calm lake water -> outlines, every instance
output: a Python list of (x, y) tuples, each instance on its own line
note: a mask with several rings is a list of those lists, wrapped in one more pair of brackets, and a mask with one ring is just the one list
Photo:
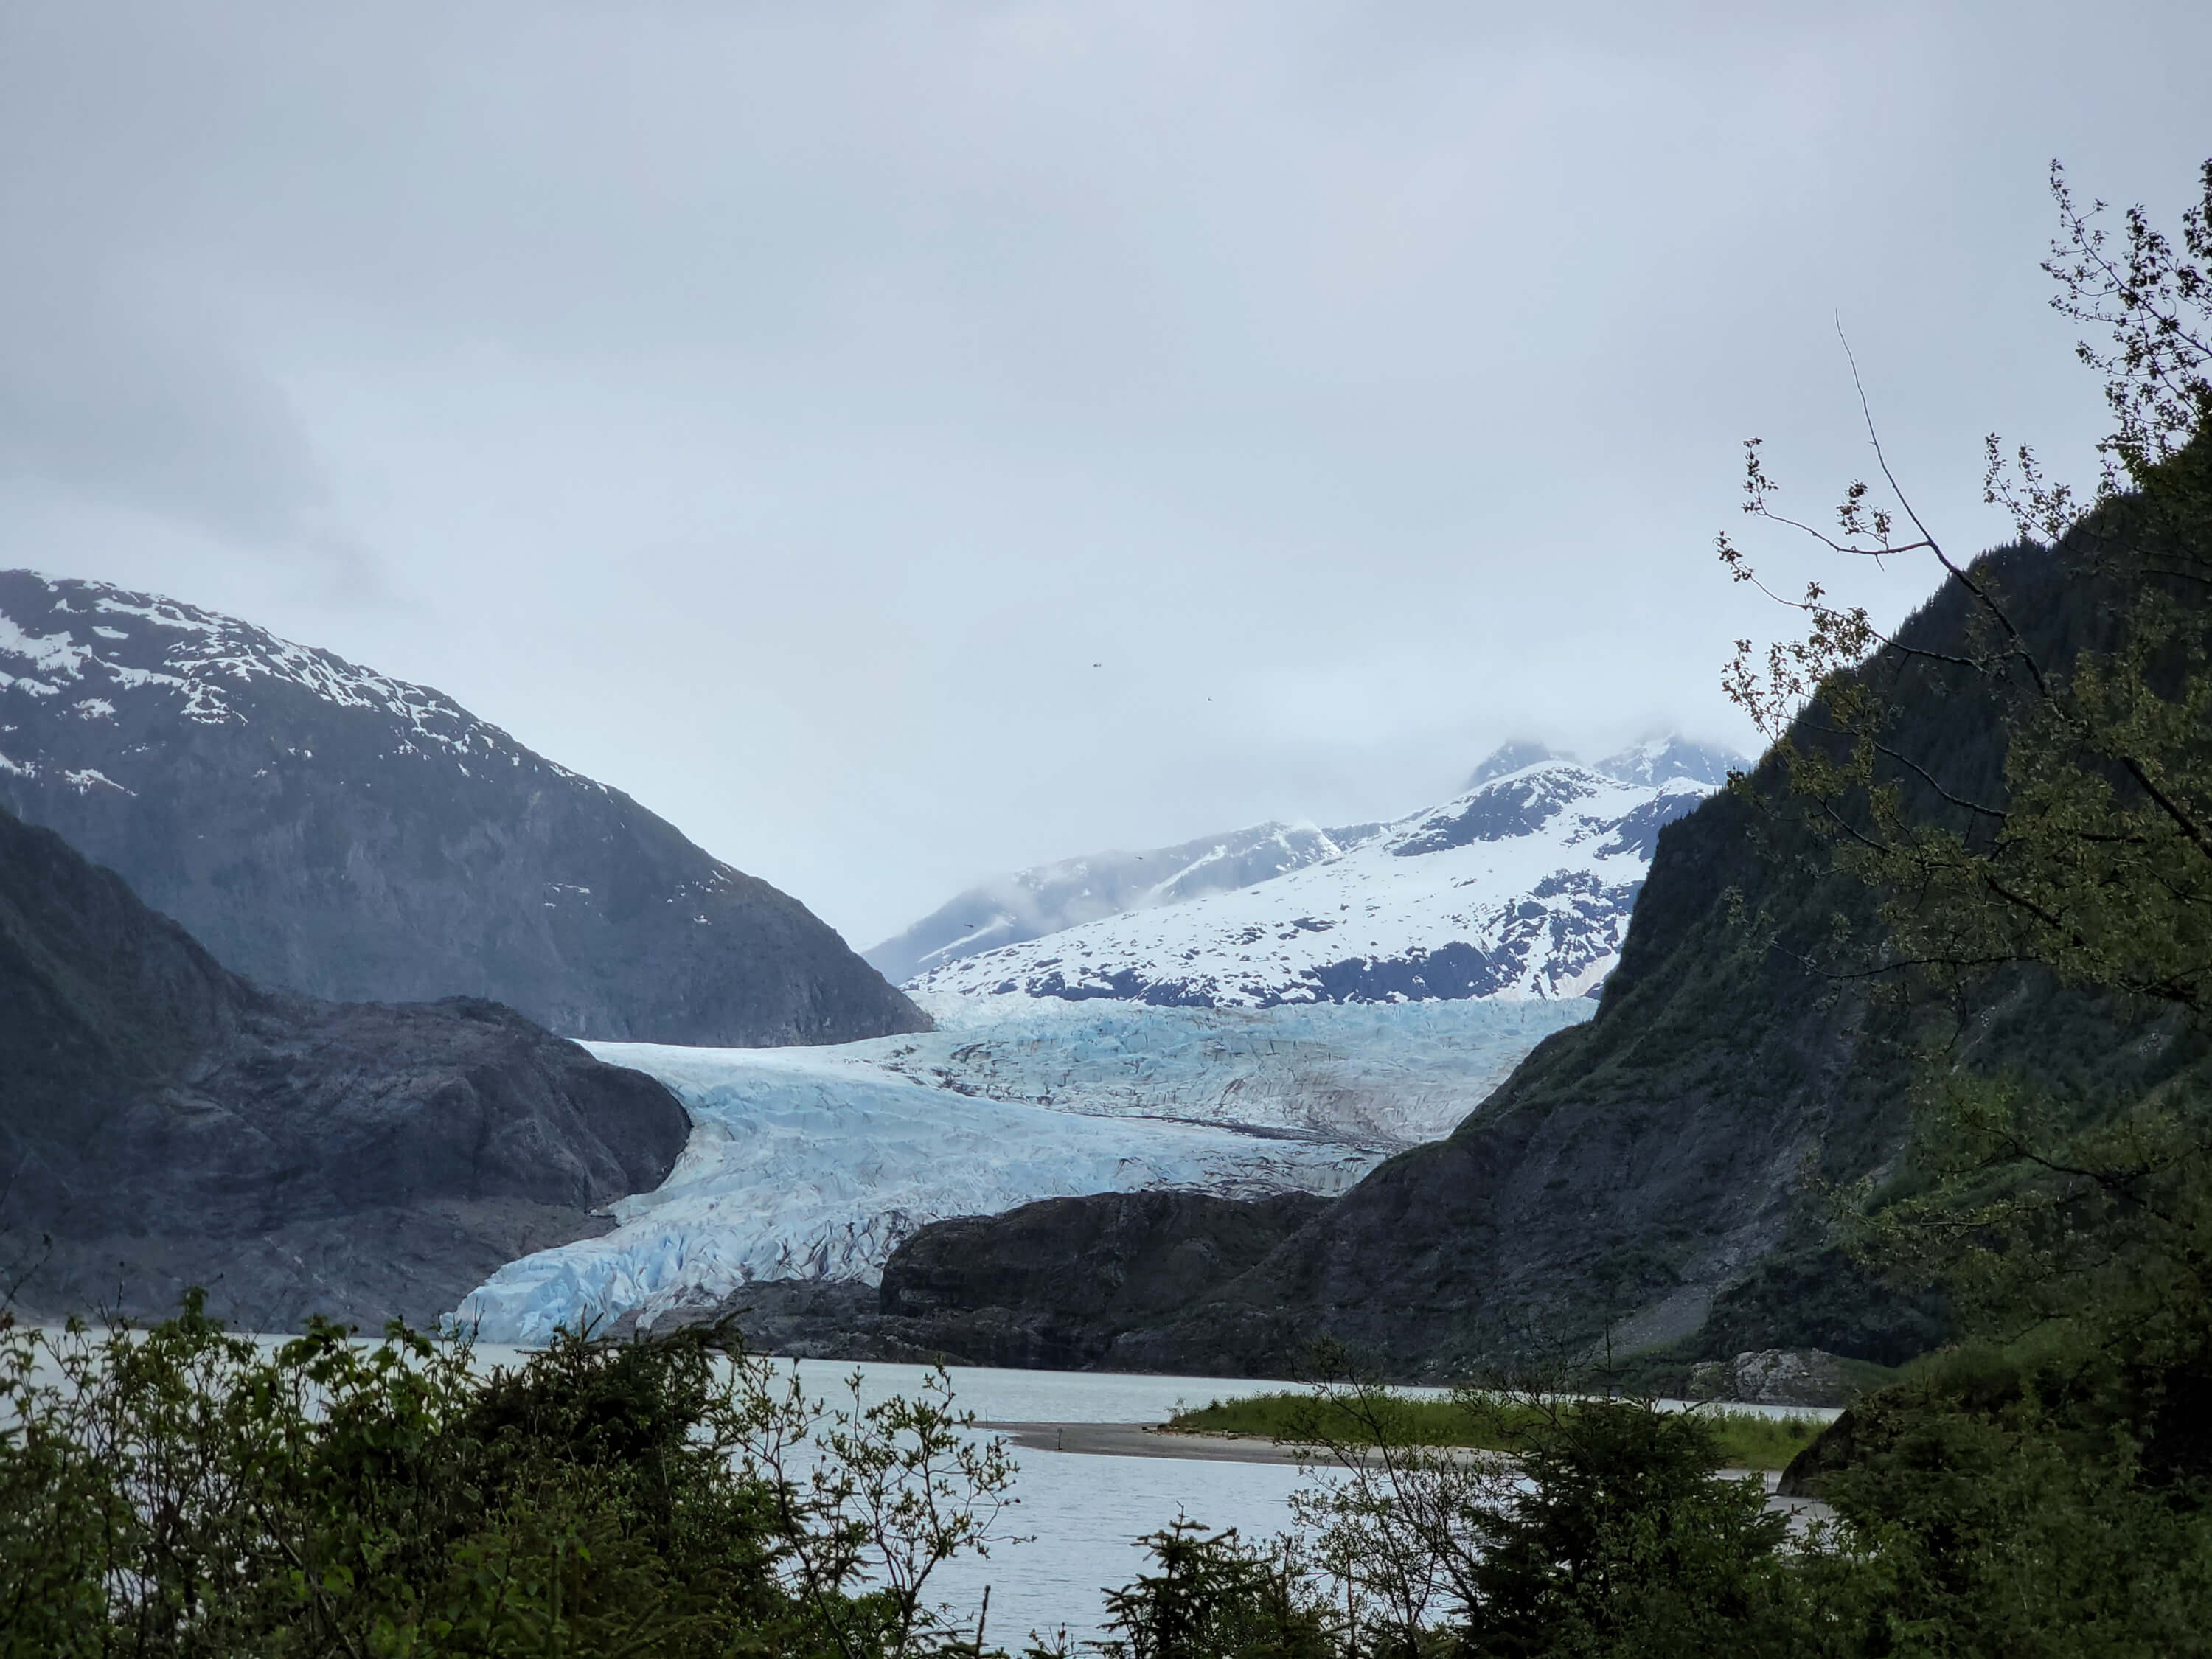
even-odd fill
[[(1263, 1541), (1290, 1527), (1289, 1497), (1304, 1477), (1291, 1465), (1056, 1452), (1017, 1448), (1018, 1505), (1009, 1511), (1003, 1528), (1030, 1540), (994, 1547), (988, 1559), (964, 1559), (943, 1565), (931, 1579), (932, 1598), (971, 1619), (987, 1583), (991, 1590), (988, 1639), (1016, 1652), (1031, 1629), (1047, 1635), (1063, 1626), (1078, 1642), (1102, 1635), (1103, 1589), (1127, 1584), (1151, 1565), (1135, 1541), (1183, 1515), (1216, 1530), (1234, 1527), (1247, 1540)], [(1291, 1383), (1242, 1379), (952, 1368), (956, 1407), (975, 1413), (980, 1423), (1159, 1423), (1183, 1405), (1294, 1387)], [(927, 1374), (921, 1366), (807, 1361), (799, 1370), (811, 1393), (842, 1395), (842, 1379), (859, 1370), (864, 1402), (917, 1390)], [(1770, 1414), (1832, 1418), (1833, 1411), (1731, 1407)], [(1408, 1389), (1409, 1395), (1442, 1397), (1444, 1389)]]
[[(1031, 1629), (1047, 1635), (1063, 1626), (1076, 1641), (1100, 1636), (1104, 1589), (1128, 1583), (1150, 1563), (1134, 1542), (1184, 1514), (1216, 1530), (1234, 1527), (1248, 1539), (1264, 1540), (1289, 1526), (1288, 1498), (1301, 1476), (1287, 1465), (1085, 1455), (1021, 1448), (1013, 1453), (1021, 1472), (1001, 1528), (1027, 1541), (994, 1545), (988, 1559), (964, 1558), (945, 1565), (931, 1578), (932, 1596), (970, 1620), (990, 1586), (988, 1641), (1018, 1652)], [(975, 1413), (981, 1422), (1159, 1423), (1183, 1403), (1193, 1405), (1289, 1384), (1232, 1379), (954, 1368), (951, 1374), (957, 1407)], [(842, 1395), (842, 1379), (859, 1369), (864, 1401), (916, 1391), (927, 1373), (920, 1366), (809, 1361), (799, 1366), (811, 1393)]]
[(1103, 1589), (1127, 1584), (1152, 1565), (1134, 1541), (1185, 1514), (1214, 1529), (1234, 1527), (1249, 1540), (1265, 1540), (1289, 1526), (1288, 1500), (1300, 1472), (1287, 1465), (1085, 1455), (1023, 1449), (1017, 1452), (1018, 1505), (1007, 1513), (1008, 1528), (1028, 1540), (994, 1547), (988, 1559), (965, 1559), (945, 1565), (930, 1581), (938, 1599), (971, 1617), (988, 1583), (991, 1590), (988, 1638), (1017, 1653), (1031, 1629), (1048, 1635), (1062, 1626), (1077, 1640), (1097, 1637), (1104, 1613)]

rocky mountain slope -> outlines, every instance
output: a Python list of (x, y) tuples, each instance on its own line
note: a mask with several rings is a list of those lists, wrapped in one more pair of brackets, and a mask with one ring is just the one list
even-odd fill
[[(1661, 827), (1692, 809), (1712, 787), (1698, 776), (1632, 782), (1562, 759), (1543, 758), (1488, 777), (1455, 798), (1271, 878), (1172, 905), (1152, 906), (951, 962), (921, 974), (910, 985), (920, 997), (1115, 999), (1170, 1006), (1267, 1007), (1285, 1003), (1593, 996), (1614, 963)], [(1663, 757), (1638, 750), (1632, 757), (1649, 773)]]
[[(2153, 1084), (2210, 1063), (2164, 1026), (2021, 974), (1939, 1027), (1911, 1026), (1900, 1008), (1823, 973), (1838, 929), (1870, 935), (1873, 908), (1863, 889), (1836, 875), (1767, 770), (1760, 771), (1764, 805), (1723, 793), (1663, 830), (1626, 941), (1593, 1019), (1547, 1038), (1497, 1094), (1448, 1139), (1390, 1159), (1247, 1269), (1144, 1320), (1063, 1321), (1061, 1334), (1114, 1368), (1285, 1375), (1316, 1338), (1335, 1338), (1401, 1376), (1435, 1376), (1528, 1352), (1609, 1340), (1613, 1351), (1712, 1359), (1764, 1348), (1814, 1349), (1894, 1363), (1941, 1337), (1941, 1305), (1874, 1284), (1833, 1247), (1820, 1188), (1894, 1167), (1904, 1149), (1917, 1046), (1938, 1042), (1947, 1066), (2022, 1066), (2078, 1083), (2086, 1097)], [(960, 1334), (1035, 1319), (1032, 1224), (1006, 1216), (964, 1226), (957, 1241), (963, 1266), (902, 1340), (958, 1353)], [(1908, 668), (1898, 747), (1938, 765), (1948, 786), (1969, 799), (2002, 799), (2004, 732), (1980, 697), (1932, 658)], [(1980, 577), (2000, 586), (2046, 665), (2109, 637), (2111, 596), (2086, 587), (2059, 554), (2027, 548), (1984, 559)], [(1963, 637), (1967, 609), (1953, 584), (1905, 627), (1907, 642), (1942, 654)], [(902, 1249), (933, 1261), (943, 1234), (926, 1228)], [(1071, 1248), (1095, 1228), (1066, 1216)], [(1080, 1201), (1111, 1216), (1117, 1199)], [(1946, 810), (1923, 790), (1917, 810)], [(885, 1283), (906, 1272), (895, 1254)]]
[(477, 1000), (410, 1006), (330, 1004), (259, 988), (222, 968), (179, 927), (149, 909), (113, 872), (93, 866), (56, 836), (0, 811), (0, 1286), (34, 1315), (115, 1309), (135, 1317), (169, 1313), (189, 1283), (209, 1287), (210, 1310), (248, 1329), (294, 1329), (312, 1311), (374, 1327), (393, 1315), (426, 1322), (502, 1260), (605, 1226), (592, 1212), (623, 1194), (655, 1186), (672, 1167), (689, 1129), (682, 1108), (657, 1082), (601, 1063), (503, 1007)]
[(793, 898), (714, 859), (629, 798), (549, 762), (439, 693), (276, 638), (245, 623), (159, 597), (0, 571), (0, 804), (121, 873), (147, 902), (184, 924), (219, 960), (256, 981), (328, 999), (412, 1001), (465, 994), (502, 1000), (562, 1035), (723, 1044), (835, 1042), (926, 1028), (927, 1018)]
[(1249, 1273), (1328, 1207), (1322, 1198), (1295, 1194), (1248, 1203), (1192, 1193), (1146, 1193), (1035, 1203), (1000, 1216), (950, 1220), (918, 1234), (886, 1271), (877, 1302), (881, 1329), (918, 1348), (956, 1352), (979, 1364), (1072, 1370), (1093, 1369), (1110, 1356), (1123, 1330), (1142, 1329)]
[(805, 1358), (933, 1363), (949, 1358), (975, 1364), (1079, 1370), (1109, 1365), (1117, 1336), (1145, 1326), (1248, 1271), (1326, 1207), (1326, 1199), (1292, 1192), (1252, 1203), (1182, 1190), (1042, 1200), (1002, 1215), (950, 1219), (918, 1232), (879, 1287), (843, 1279), (794, 1279), (750, 1282), (722, 1296), (620, 1316), (608, 1326), (612, 1333), (734, 1321), (750, 1352)]

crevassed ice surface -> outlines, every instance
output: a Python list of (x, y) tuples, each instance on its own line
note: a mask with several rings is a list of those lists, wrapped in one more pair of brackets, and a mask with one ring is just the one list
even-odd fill
[(1443, 1135), (1462, 1121), (1542, 1037), (1590, 1016), (1589, 1000), (1503, 999), (1482, 1001), (1285, 1006), (1266, 1009), (1159, 1007), (1115, 1001), (995, 999), (923, 993), (919, 1000), (939, 1028), (927, 1034), (858, 1042), (832, 1052), (855, 1056), (872, 1068), (961, 1091), (1097, 1115), (1170, 1117), (1268, 1130), (1289, 1130), (1389, 1151)]
[(463, 1302), (455, 1316), (490, 1341), (539, 1342), (561, 1326), (699, 1304), (759, 1279), (827, 1278), (875, 1282), (890, 1252), (916, 1227), (950, 1216), (999, 1212), (1044, 1197), (1177, 1188), (1244, 1197), (1294, 1189), (1335, 1194), (1403, 1146), (1442, 1134), (1469, 1114), (1538, 1040), (1595, 1012), (1588, 1000), (1199, 1010), (1109, 1003), (985, 1005), (946, 999), (938, 1031), (830, 1047), (745, 1050), (614, 1043), (587, 1044), (602, 1059), (655, 1075), (685, 1103), (694, 1129), (677, 1166), (660, 1188), (614, 1205), (615, 1231), (511, 1262)]

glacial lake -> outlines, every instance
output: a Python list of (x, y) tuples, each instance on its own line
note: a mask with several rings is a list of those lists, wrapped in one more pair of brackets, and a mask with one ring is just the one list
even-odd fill
[[(967, 1556), (939, 1568), (930, 1581), (931, 1598), (970, 1620), (989, 1585), (988, 1643), (1018, 1653), (1031, 1629), (1047, 1637), (1063, 1626), (1074, 1642), (1101, 1636), (1104, 1589), (1124, 1586), (1152, 1565), (1135, 1542), (1183, 1515), (1215, 1530), (1234, 1528), (1248, 1540), (1265, 1541), (1291, 1526), (1289, 1498), (1304, 1478), (1292, 1464), (1102, 1455), (1018, 1447), (1012, 1453), (1021, 1471), (1000, 1530), (1028, 1541), (995, 1545), (987, 1560)], [(980, 1431), (998, 1423), (1158, 1424), (1181, 1407), (1296, 1386), (1256, 1379), (1059, 1372), (957, 1367), (950, 1370), (956, 1407), (975, 1413)], [(927, 1373), (922, 1366), (811, 1360), (795, 1363), (811, 1395), (844, 1400), (843, 1378), (860, 1371), (863, 1403), (918, 1389)], [(1730, 1409), (1832, 1419), (1833, 1410), (1732, 1406)], [(1442, 1389), (1406, 1389), (1409, 1395), (1442, 1397)]]
[[(990, 1586), (988, 1642), (1018, 1653), (1032, 1628), (1048, 1638), (1063, 1626), (1076, 1642), (1102, 1635), (1104, 1589), (1126, 1585), (1151, 1565), (1134, 1540), (1185, 1515), (1216, 1530), (1235, 1527), (1246, 1539), (1266, 1540), (1290, 1525), (1288, 1499), (1302, 1477), (1296, 1467), (1282, 1464), (1094, 1455), (1019, 1447), (1012, 1454), (1020, 1471), (1013, 1494), (1019, 1501), (1003, 1516), (1000, 1529), (1027, 1541), (995, 1544), (988, 1559), (965, 1557), (940, 1567), (931, 1581), (932, 1597), (969, 1620)], [(1156, 1424), (1172, 1415), (1178, 1407), (1290, 1385), (1243, 1379), (1036, 1371), (959, 1367), (951, 1370), (956, 1407), (975, 1413), (983, 1430), (992, 1422)], [(806, 1361), (798, 1366), (810, 1394), (842, 1397), (842, 1380), (858, 1369), (865, 1402), (918, 1389), (927, 1373), (922, 1366)]]

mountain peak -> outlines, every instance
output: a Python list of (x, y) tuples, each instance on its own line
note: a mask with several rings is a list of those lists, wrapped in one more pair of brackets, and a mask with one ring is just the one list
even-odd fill
[(1573, 757), (1553, 750), (1543, 744), (1531, 740), (1510, 740), (1493, 750), (1472, 772), (1460, 791), (1467, 793), (1497, 778), (1534, 764), (1554, 760), (1569, 760)]
[[(1586, 767), (1589, 771), (1620, 782), (1655, 786), (1678, 778), (1712, 788), (1724, 783), (1730, 770), (1747, 766), (1745, 759), (1730, 750), (1687, 740), (1678, 734), (1667, 734), (1636, 743)], [(1544, 763), (1581, 764), (1574, 755), (1530, 739), (1514, 739), (1501, 745), (1480, 763), (1462, 787), (1461, 793), (1468, 793), (1498, 778)]]
[(1653, 785), (1680, 778), (1711, 787), (1724, 784), (1730, 771), (1745, 768), (1748, 763), (1732, 750), (1693, 742), (1672, 734), (1635, 744), (1596, 763), (1593, 769), (1624, 782)]

